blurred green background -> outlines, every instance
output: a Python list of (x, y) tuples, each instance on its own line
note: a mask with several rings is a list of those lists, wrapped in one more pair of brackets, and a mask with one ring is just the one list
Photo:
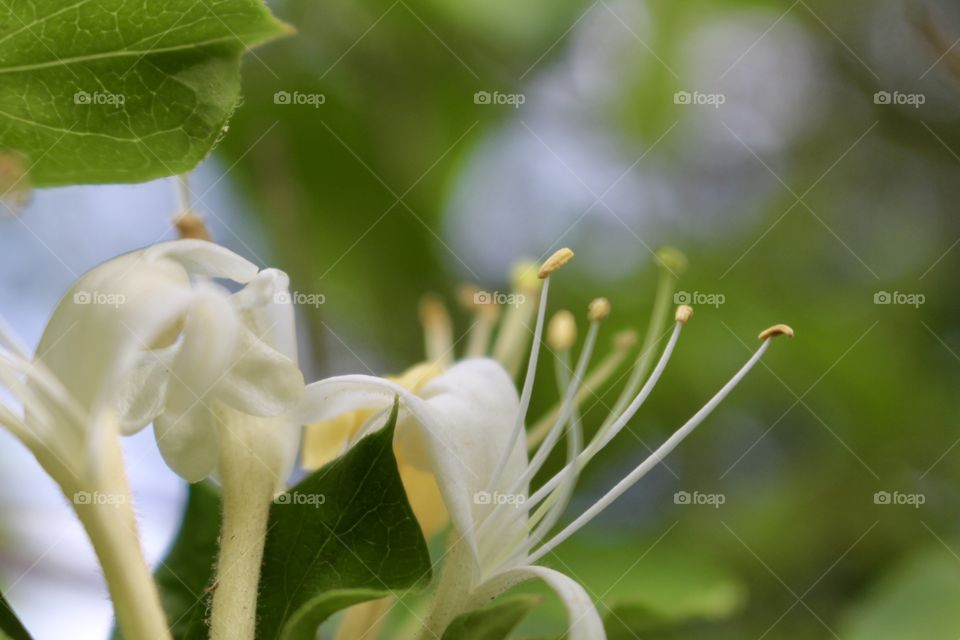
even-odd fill
[[(511, 264), (569, 245), (579, 257), (555, 282), (551, 306), (582, 310), (594, 295), (609, 296), (615, 309), (606, 330), (645, 327), (658, 274), (650, 250), (665, 245), (680, 247), (691, 261), (678, 289), (723, 298), (720, 305), (699, 304), (664, 380), (633, 425), (585, 474), (571, 516), (610, 486), (698, 408), (745, 360), (759, 330), (778, 321), (792, 324), (798, 336), (774, 345), (767, 359), (692, 439), (562, 552), (592, 569), (586, 587), (610, 607), (642, 590), (652, 619), (692, 608), (716, 617), (681, 627), (651, 623), (647, 637), (764, 638), (956, 638), (960, 633), (960, 538), (956, 516), (960, 481), (960, 430), (954, 417), (960, 368), (956, 286), (960, 231), (960, 6), (950, 2), (702, 1), (333, 0), (325, 3), (274, 2), (273, 11), (298, 29), (298, 35), (256, 51), (245, 59), (245, 99), (217, 152), (263, 222), (278, 266), (291, 272), (293, 290), (324, 293), (327, 302), (304, 317), (316, 356), (312, 372), (397, 372), (423, 357), (416, 305), (423, 292), (436, 291), (452, 300), (463, 281), (506, 292)], [(722, 507), (675, 504), (676, 491), (724, 495)], [(322, 104), (276, 104), (275, 93), (322, 95)], [(535, 404), (542, 409), (555, 400), (547, 362)], [(503, 100), (520, 104), (478, 104), (477, 91)], [(885, 504), (880, 491), (894, 502), (921, 495), (923, 505)], [(602, 402), (587, 414), (588, 428), (603, 419)]]

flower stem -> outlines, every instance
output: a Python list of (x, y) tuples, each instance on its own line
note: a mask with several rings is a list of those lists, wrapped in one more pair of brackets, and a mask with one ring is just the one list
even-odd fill
[(211, 640), (253, 640), (255, 636), (257, 599), (261, 565), (270, 507), (277, 481), (273, 470), (257, 457), (251, 443), (247, 443), (248, 430), (227, 418), (221, 428), (221, 449), (220, 470), (223, 492), (223, 521), (211, 618)]
[(453, 541), (450, 546), (440, 574), (428, 615), (424, 621), (422, 630), (418, 637), (422, 640), (434, 640), (441, 638), (452, 621), (465, 610), (465, 605), (469, 598), (471, 586), (476, 580), (475, 571), (475, 562), (467, 545), (455, 530), (450, 534)]
[(58, 481), (67, 498), (72, 504), (90, 539), (101, 566), (114, 607), (118, 625), (127, 639), (169, 640), (171, 636), (156, 586), (145, 560), (139, 538), (132, 498), (123, 464), (122, 453), (118, 436), (112, 434), (104, 439), (104, 445), (101, 451), (103, 467), (99, 476), (90, 486), (65, 470), (46, 450), (37, 452), (39, 461)]

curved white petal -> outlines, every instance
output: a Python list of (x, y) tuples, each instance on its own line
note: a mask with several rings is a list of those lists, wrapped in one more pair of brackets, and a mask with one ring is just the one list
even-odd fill
[(326, 379), (307, 386), (303, 402), (298, 412), (299, 423), (307, 424), (330, 418), (360, 408), (374, 409), (388, 406), (396, 396), (400, 396), (402, 408), (412, 414), (413, 420), (398, 420), (398, 431), (402, 423), (423, 431), (422, 440), (428, 449), (427, 457), (432, 461), (440, 490), (454, 525), (462, 535), (475, 560), (479, 563), (471, 504), (471, 485), (464, 477), (464, 468), (459, 457), (449, 453), (457, 448), (453, 446), (444, 446), (442, 436), (444, 425), (426, 402), (398, 384), (374, 376), (348, 375)]
[(93, 269), (75, 283), (56, 307), (37, 347), (37, 359), (47, 367), (85, 411), (92, 416), (107, 406), (113, 407), (112, 399), (124, 376), (140, 354), (164, 331), (174, 324), (192, 299), (188, 276), (181, 266), (169, 261), (147, 261), (139, 254), (127, 254)]
[(254, 333), (270, 346), (294, 362), (297, 362), (297, 347), (294, 312), (291, 296), (289, 292), (289, 276), (279, 269), (264, 269), (248, 282), (245, 287), (233, 296), (234, 304), (240, 309), (247, 312), (247, 317)]
[(228, 249), (214, 243), (200, 240), (184, 239), (153, 245), (134, 254), (142, 254), (143, 258), (150, 261), (168, 259), (180, 264), (190, 275), (229, 279), (239, 283), (246, 283), (256, 276), (259, 270), (257, 266)]
[(534, 565), (518, 567), (497, 575), (481, 585), (471, 597), (475, 607), (479, 607), (516, 585), (534, 579), (540, 579), (555, 592), (562, 602), (568, 614), (568, 633), (564, 636), (570, 640), (605, 640), (606, 636), (602, 621), (592, 600), (581, 585), (563, 573), (544, 567)]
[(238, 348), (240, 352), (239, 357), (224, 375), (218, 386), (217, 397), (233, 408), (255, 416), (277, 416), (294, 408), (304, 395), (304, 382), (302, 372), (294, 361), (269, 346), (246, 328), (242, 328)]
[(133, 366), (119, 391), (119, 397), (117, 405), (121, 432), (125, 435), (132, 435), (145, 427), (163, 411), (170, 370), (175, 354), (175, 348), (169, 347), (164, 349), (145, 351), (139, 356), (139, 361)]
[(219, 431), (217, 419), (213, 412), (202, 406), (188, 413), (179, 416), (168, 413), (161, 414), (154, 421), (155, 436), (162, 456), (171, 469), (189, 482), (198, 482), (208, 477), (216, 469), (219, 452)]
[(226, 292), (212, 285), (197, 287), (183, 324), (182, 335), (172, 362), (166, 401), (166, 410), (179, 415), (185, 414), (198, 405), (209, 403), (214, 399), (211, 393), (222, 381), (231, 365), (235, 362), (240, 343), (241, 327)]
[[(301, 422), (308, 423), (333, 417), (359, 408), (374, 409), (388, 406), (397, 395), (411, 415), (398, 422), (396, 445), (405, 459), (414, 462), (425, 461), (435, 476), (454, 525), (466, 541), (479, 567), (485, 567), (494, 559), (479, 557), (475, 528), (493, 506), (480, 494), (487, 492), (494, 494), (514, 484), (526, 467), (526, 452), (522, 442), (516, 444), (497, 487), (488, 486), (512, 431), (519, 404), (516, 390), (507, 372), (493, 360), (475, 359), (460, 362), (424, 386), (419, 397), (395, 383), (377, 377), (356, 375), (333, 378), (309, 385), (300, 412)], [(497, 533), (506, 539), (519, 535), (525, 522), (526, 512), (522, 509), (511, 510), (513, 516)]]

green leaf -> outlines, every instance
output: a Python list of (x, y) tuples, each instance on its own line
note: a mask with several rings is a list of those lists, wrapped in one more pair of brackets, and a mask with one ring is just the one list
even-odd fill
[(841, 636), (846, 640), (900, 640), (906, 638), (920, 638), (932, 640), (951, 640), (960, 637), (960, 609), (956, 606), (960, 598), (960, 562), (946, 549), (939, 546), (913, 555), (896, 567), (880, 580), (862, 602), (847, 614)]
[(4, 596), (0, 593), (0, 637), (9, 638), (9, 640), (31, 640), (31, 637), (16, 615)]
[[(206, 640), (208, 633), (206, 622), (209, 603), (208, 587), (212, 584), (214, 577), (214, 565), (217, 553), (220, 524), (221, 503), (219, 489), (208, 481), (191, 485), (181, 527), (169, 552), (155, 573), (162, 604), (170, 623), (173, 637), (177, 640)], [(124, 637), (116, 628), (113, 635), (114, 640), (120, 640)]]
[(539, 597), (527, 595), (519, 595), (514, 597), (503, 598), (486, 606), (459, 616), (453, 621), (444, 633), (442, 640), (501, 640), (507, 636), (531, 610), (542, 601)]
[(137, 182), (188, 171), (198, 164), (215, 145), (240, 97), (240, 56), (246, 49), (289, 32), (289, 28), (274, 18), (261, 0), (101, 0), (10, 0), (0, 4), (0, 149), (21, 156), (31, 184), (40, 186), (80, 183)]
[[(592, 596), (604, 600), (596, 606), (603, 616), (609, 640), (630, 639), (648, 636), (651, 630), (674, 629), (693, 622), (715, 622), (733, 615), (746, 604), (747, 592), (743, 581), (715, 558), (684, 545), (625, 538), (576, 538), (558, 548), (556, 567), (577, 579)], [(518, 588), (524, 592), (542, 594), (545, 598), (544, 605), (535, 610), (521, 628), (534, 634), (546, 629), (560, 630), (565, 623), (566, 615), (556, 598), (547, 588), (536, 582)]]
[(337, 610), (361, 601), (383, 597), (393, 592), (418, 587), (429, 581), (431, 573), (430, 559), (425, 540), (407, 500), (393, 453), (393, 437), (397, 414), (396, 403), (387, 426), (357, 443), (348, 454), (320, 469), (278, 499), (271, 509), (270, 522), (265, 549), (258, 607), (258, 637), (264, 639), (313, 640), (318, 625)]

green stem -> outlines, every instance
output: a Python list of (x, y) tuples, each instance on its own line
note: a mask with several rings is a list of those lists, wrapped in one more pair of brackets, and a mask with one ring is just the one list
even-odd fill
[(220, 472), (223, 498), (223, 520), (211, 616), (211, 640), (254, 640), (256, 628), (256, 613), (261, 566), (270, 508), (277, 483), (275, 470), (257, 456), (256, 435), (265, 429), (264, 425), (245, 423), (250, 419), (236, 412), (225, 412), (220, 430), (221, 440)]

